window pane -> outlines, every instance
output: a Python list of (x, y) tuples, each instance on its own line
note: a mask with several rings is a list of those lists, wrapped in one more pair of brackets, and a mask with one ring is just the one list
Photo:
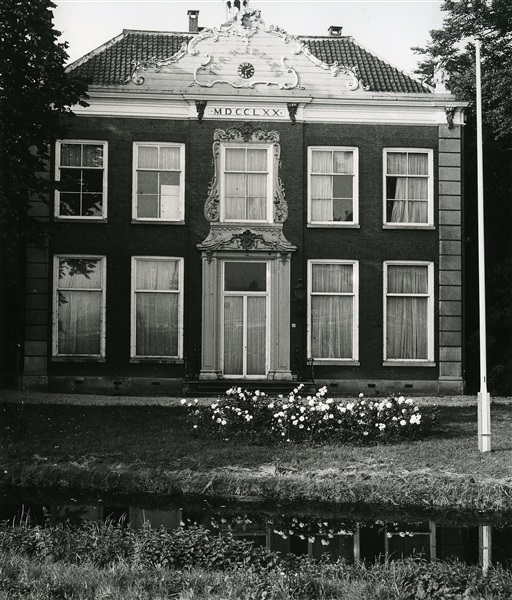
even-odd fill
[(312, 199), (332, 199), (333, 195), (332, 176), (311, 176), (311, 195)]
[(353, 198), (353, 176), (343, 175), (337, 175), (333, 177), (333, 198)]
[(408, 183), (408, 197), (411, 199), (421, 199), (428, 200), (428, 180), (423, 178), (409, 178)]
[(388, 293), (417, 294), (428, 294), (428, 266), (388, 265)]
[(335, 151), (333, 154), (333, 173), (352, 174), (353, 172), (353, 151)]
[(137, 173), (138, 183), (138, 190), (137, 190), (139, 194), (158, 194), (158, 172), (152, 172), (150, 171), (146, 172), (142, 171)]
[(428, 359), (428, 298), (389, 297), (387, 308), (387, 357), (391, 359)]
[(136, 293), (136, 355), (141, 356), (178, 356), (178, 313), (179, 299), (177, 294)]
[(167, 220), (180, 220), (181, 218), (179, 196), (177, 195), (162, 195), (160, 199), (161, 211), (160, 218)]
[(159, 199), (157, 195), (142, 195), (140, 193), (137, 197), (137, 218), (160, 218), (159, 209)]
[(325, 222), (332, 221), (333, 217), (333, 201), (329, 198), (327, 199), (312, 199), (312, 221)]
[(225, 291), (254, 291), (259, 292), (266, 291), (266, 263), (230, 262), (225, 262)]
[(243, 374), (243, 297), (226, 297), (224, 303), (224, 374)]
[(225, 159), (226, 157), (226, 171), (246, 171), (245, 149), (235, 148), (226, 148)]
[(312, 173), (332, 173), (332, 152), (328, 151), (322, 151), (316, 150), (312, 152), (312, 166), (311, 164)]
[(154, 146), (138, 146), (138, 168), (158, 169), (158, 147)]
[(85, 192), (102, 192), (103, 188), (103, 170), (94, 170), (82, 170), (82, 183), (83, 185), (82, 190)]
[(80, 193), (60, 193), (59, 208), (59, 216), (80, 216), (80, 208), (81, 204), (80, 199)]
[(265, 374), (266, 370), (266, 298), (262, 297), (247, 297), (247, 375), (258, 374)]
[(345, 293), (353, 293), (353, 280), (352, 276), (353, 270), (353, 265), (337, 264), (314, 264), (312, 267), (312, 292)]
[(397, 153), (391, 152), (387, 154), (387, 174), (407, 174), (408, 163), (407, 158), (407, 153)]
[(98, 145), (83, 144), (83, 166), (88, 167), (103, 168), (103, 146)]
[(409, 174), (414, 175), (428, 175), (428, 155), (425, 153), (410, 153), (408, 156), (408, 170)]
[(76, 192), (80, 192), (81, 188), (82, 174), (82, 169), (62, 169), (60, 176), (61, 182), (60, 189), (63, 191)]
[(333, 220), (336, 222), (352, 222), (353, 220), (352, 199), (334, 199), (333, 202)]
[(180, 178), (180, 172), (170, 171), (172, 172), (159, 172), (159, 180), (161, 189), (161, 193), (163, 193), (162, 188), (174, 187), (176, 189), (176, 193), (179, 194)]
[(241, 174), (226, 174), (225, 178), (226, 190), (225, 197), (230, 197), (245, 198), (245, 175)]
[(68, 258), (63, 259), (59, 259), (59, 276), (58, 287), (61, 289), (85, 288), (94, 289), (101, 289), (101, 263), (100, 259), (94, 259), (80, 258), (76, 259)]
[(178, 261), (170, 261), (140, 260), (136, 260), (136, 290), (179, 290), (179, 265)]
[(312, 354), (314, 358), (352, 358), (353, 354), (353, 298), (349, 296), (313, 296), (311, 300), (312, 313), (311, 314), (312, 332), (311, 336)]
[(248, 149), (247, 154), (247, 171), (267, 171), (267, 149)]
[(88, 354), (96, 355), (100, 354), (101, 337), (101, 292), (73, 291), (59, 293), (58, 324), (58, 354), (75, 354), (79, 355)]
[(180, 147), (160, 147), (159, 168), (163, 170), (180, 170)]
[(102, 212), (102, 194), (83, 194), (82, 199), (82, 216), (101, 216)]
[(61, 166), (81, 166), (81, 144), (61, 144)]

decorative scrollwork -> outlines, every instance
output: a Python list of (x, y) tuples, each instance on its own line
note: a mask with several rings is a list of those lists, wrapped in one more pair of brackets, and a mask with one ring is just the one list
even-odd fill
[(179, 61), (182, 57), (186, 55), (188, 51), (188, 46), (187, 42), (183, 42), (179, 51), (170, 57), (163, 59), (159, 59), (155, 56), (145, 60), (134, 60), (131, 62), (132, 68), (130, 74), (120, 81), (123, 84), (127, 84), (131, 81), (137, 85), (142, 85), (146, 79), (138, 73), (142, 71), (147, 71), (149, 68), (153, 68), (155, 72), (159, 72), (162, 67), (170, 65)]
[(216, 129), (214, 133), (214, 141), (243, 141), (247, 143), (252, 140), (266, 142), (278, 143), (280, 139), (278, 131), (266, 131), (258, 127), (255, 127), (251, 122), (246, 122), (239, 126), (230, 128), (226, 130), (220, 129)]

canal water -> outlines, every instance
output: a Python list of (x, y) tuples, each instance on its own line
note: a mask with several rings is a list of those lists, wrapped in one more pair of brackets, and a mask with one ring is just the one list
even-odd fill
[(334, 559), (342, 558), (350, 562), (361, 560), (373, 563), (378, 560), (418, 557), (426, 559), (457, 560), (469, 564), (479, 564), (486, 567), (492, 564), (500, 564), (508, 568), (512, 568), (512, 515), (431, 511), (410, 511), (371, 506), (325, 506), (315, 505), (297, 506), (240, 502), (215, 503), (198, 497), (181, 499), (146, 497), (133, 498), (121, 496), (62, 494), (12, 488), (0, 490), (0, 521), (23, 522), (38, 524), (66, 522), (78, 524), (84, 521), (110, 521), (139, 529), (146, 521), (156, 528), (163, 527), (170, 530), (198, 524), (215, 533), (231, 532), (236, 537), (284, 554), (304, 555), (317, 559), (326, 554)]

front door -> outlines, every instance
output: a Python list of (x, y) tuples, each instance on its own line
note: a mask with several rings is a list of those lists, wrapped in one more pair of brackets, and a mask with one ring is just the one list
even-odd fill
[(223, 264), (223, 363), (222, 368), (224, 377), (265, 378), (268, 370), (268, 322), (269, 278), (267, 261), (233, 261), (225, 260)]

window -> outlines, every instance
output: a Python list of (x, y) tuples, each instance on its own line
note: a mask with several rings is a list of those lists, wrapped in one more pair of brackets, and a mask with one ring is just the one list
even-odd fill
[(358, 361), (358, 263), (354, 261), (330, 261), (316, 260), (309, 262), (308, 284), (309, 292), (308, 329), (308, 354), (317, 361)]
[(65, 357), (83, 357), (100, 358), (105, 356), (105, 267), (106, 261), (105, 257), (89, 256), (56, 256), (54, 260), (54, 326), (53, 355)]
[(385, 361), (410, 361), (414, 362), (423, 361), (433, 361), (433, 263), (410, 262), (412, 263), (389, 262), (384, 264), (385, 290)]
[(424, 226), (433, 226), (433, 150), (417, 150), (389, 149), (384, 151), (385, 195), (385, 206), (384, 223), (389, 226), (397, 227)]
[(158, 358), (162, 359), (177, 358), (182, 358), (182, 320), (183, 304), (182, 300), (183, 280), (182, 258), (134, 257), (132, 265), (133, 280), (131, 354), (131, 358)]
[(342, 147), (316, 147), (309, 149), (308, 161), (309, 167), (308, 206), (308, 223), (316, 225), (358, 225), (358, 149)]
[(270, 153), (270, 147), (264, 144), (254, 145), (245, 144), (244, 146), (222, 146), (222, 158), (221, 162), (222, 176), (222, 190), (223, 204), (221, 210), (221, 220), (228, 221), (272, 222), (272, 181)]
[(56, 147), (56, 181), (61, 182), (56, 194), (55, 217), (69, 218), (106, 219), (107, 183), (107, 143), (91, 141), (58, 141)]
[(184, 222), (184, 144), (135, 143), (134, 148), (134, 191), (133, 216), (134, 220)]

